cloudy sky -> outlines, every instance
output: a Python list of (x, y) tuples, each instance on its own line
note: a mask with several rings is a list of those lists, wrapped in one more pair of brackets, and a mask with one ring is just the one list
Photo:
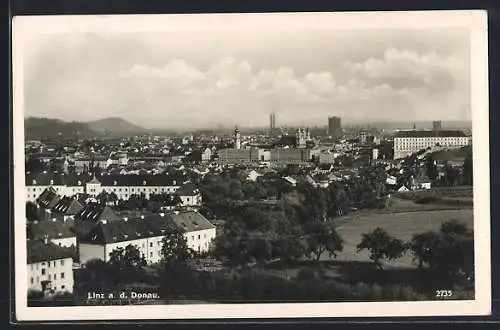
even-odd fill
[(232, 30), (228, 29), (97, 33), (71, 33), (39, 35), (24, 46), (24, 88), (25, 116), (40, 116), (70, 120), (84, 121), (117, 116), (147, 128), (196, 128), (221, 125), (268, 126), (270, 112), (276, 111), (278, 124), (326, 125), (327, 117), (333, 115), (342, 117), (345, 121), (470, 120), (470, 51), (469, 30), (460, 28), (400, 29), (266, 29)]

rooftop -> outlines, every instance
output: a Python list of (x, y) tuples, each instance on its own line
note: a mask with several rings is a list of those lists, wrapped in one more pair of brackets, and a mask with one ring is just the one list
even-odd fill
[(433, 131), (429, 130), (411, 130), (409, 131), (400, 131), (395, 134), (394, 138), (410, 138), (433, 137), (467, 137), (462, 131), (456, 130), (437, 130)]
[(45, 244), (42, 240), (29, 240), (27, 243), (27, 262), (28, 264), (47, 261), (51, 260), (55, 260), (69, 258), (73, 258), (76, 253), (75, 249), (69, 248), (60, 247), (52, 243)]

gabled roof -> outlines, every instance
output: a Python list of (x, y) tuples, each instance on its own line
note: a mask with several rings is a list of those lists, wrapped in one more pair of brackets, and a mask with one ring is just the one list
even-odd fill
[(40, 206), (44, 208), (49, 209), (53, 208), (59, 201), (60, 197), (55, 190), (51, 187), (49, 187), (44, 190), (37, 199), (36, 201)]
[(103, 221), (103, 220), (107, 222), (120, 221), (120, 217), (109, 207), (105, 205), (95, 204), (87, 204), (82, 210), (75, 215), (74, 226), (70, 229), (79, 236), (84, 236), (88, 234), (92, 229)]
[(207, 220), (204, 216), (197, 212), (191, 211), (183, 211), (185, 212), (180, 212), (176, 214), (171, 214), (170, 216), (175, 223), (179, 228), (185, 232), (191, 232), (208, 229), (215, 228), (215, 226)]
[(199, 194), (199, 190), (198, 189), (193, 183), (190, 182), (180, 187), (176, 192), (177, 195), (182, 196), (195, 196)]
[(53, 206), (52, 211), (65, 215), (74, 215), (81, 211), (84, 207), (85, 206), (76, 199), (67, 197), (63, 197), (62, 199), (58, 201), (54, 207)]
[(43, 240), (46, 235), (48, 239), (66, 238), (76, 236), (71, 232), (70, 228), (72, 224), (72, 220), (68, 220), (68, 222), (46, 220), (33, 223), (34, 222), (28, 223), (27, 233), (28, 231), (28, 238), (34, 240)]
[(75, 249), (69, 248), (60, 247), (54, 244), (50, 243), (46, 244), (42, 241), (38, 240), (29, 240), (27, 243), (27, 264), (68, 258), (73, 258), (76, 254)]
[(169, 231), (174, 231), (179, 230), (170, 216), (166, 215), (151, 214), (146, 216), (132, 219), (101, 223), (97, 225), (86, 235), (81, 238), (81, 242), (92, 244), (109, 244), (139, 239), (149, 237), (156, 237), (165, 235)]

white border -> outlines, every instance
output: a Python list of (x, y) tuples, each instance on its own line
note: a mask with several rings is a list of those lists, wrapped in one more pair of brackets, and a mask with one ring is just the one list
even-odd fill
[[(15, 228), (16, 320), (21, 321), (123, 320), (146, 319), (197, 319), (343, 317), (435, 316), (476, 315), (489, 315), (491, 310), (489, 157), (489, 121), (487, 43), (487, 11), (466, 11), (390, 12), (334, 13), (236, 14), (158, 15), (74, 16), (47, 16), (15, 17), (12, 22), (13, 40), (13, 96), (14, 158)], [(473, 123), (474, 174), (474, 219), (476, 274), (476, 299), (472, 301), (379, 302), (329, 303), (246, 304), (123, 306), (99, 307), (27, 307), (25, 206), (23, 83), (23, 44), (37, 33), (60, 33), (93, 32), (102, 33), (144, 31), (227, 29), (229, 27), (234, 30), (275, 28), (282, 29), (364, 29), (375, 28), (398, 29), (414, 29), (438, 27), (463, 27), (471, 30), (471, 104)]]

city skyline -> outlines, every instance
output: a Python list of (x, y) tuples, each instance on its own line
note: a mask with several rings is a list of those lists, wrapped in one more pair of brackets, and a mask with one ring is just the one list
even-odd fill
[(230, 24), (202, 31), (208, 25), (202, 18), (197, 27), (174, 30), (163, 29), (153, 32), (133, 31), (129, 32), (34, 34), (24, 46), (25, 116), (47, 117), (70, 121), (90, 121), (108, 117), (120, 117), (144, 127), (181, 129), (238, 125), (269, 126), (269, 113), (274, 110), (279, 116), (281, 125), (310, 125), (324, 123), (330, 115), (341, 117), (345, 122), (394, 121), (470, 120), (470, 50), (468, 30), (459, 28), (379, 29), (340, 30), (333, 27), (317, 28), (307, 19), (301, 29), (282, 30), (265, 25), (258, 29), (233, 28)]

